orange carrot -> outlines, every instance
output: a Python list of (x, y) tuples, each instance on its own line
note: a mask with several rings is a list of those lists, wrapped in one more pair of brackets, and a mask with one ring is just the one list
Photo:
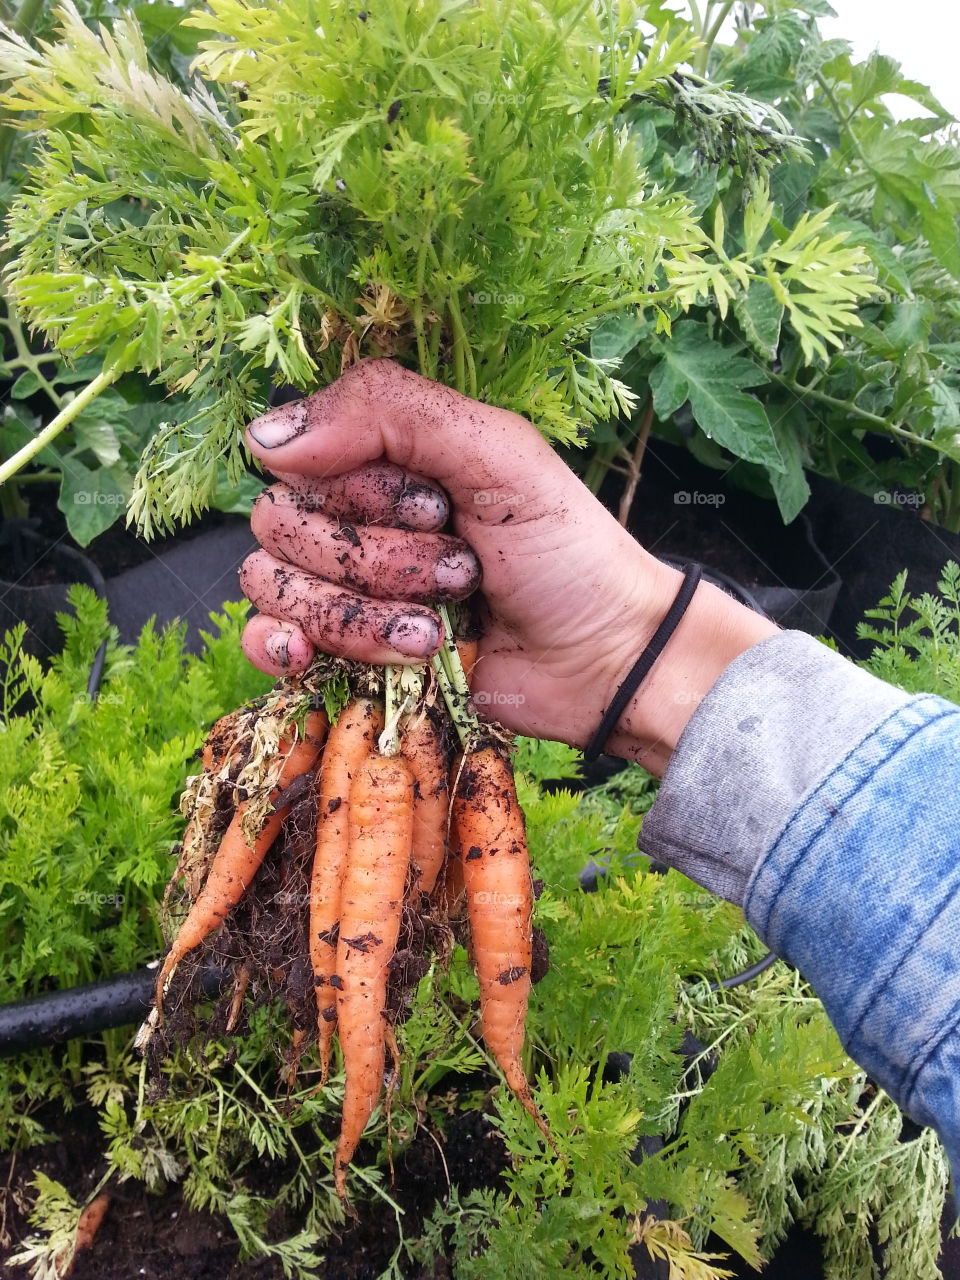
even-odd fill
[[(242, 828), (242, 820), (247, 807), (246, 802), (240, 802), (211, 864), (206, 882), (183, 923), (159, 972), (156, 985), (156, 1008), (160, 1011), (165, 986), (177, 965), (192, 950), (198, 946), (223, 922), (240, 900), (277, 836), (285, 816), (284, 812), (270, 812), (252, 847), (248, 844)], [(310, 769), (319, 755), (326, 726), (326, 718), (320, 711), (308, 715), (306, 736), (294, 745), (281, 741), (280, 750), (286, 757), (277, 783), (270, 797), (274, 805), (290, 782)]]
[(494, 748), (487, 747), (468, 755), (461, 771), (453, 802), (453, 824), (462, 866), (475, 967), (480, 987), (482, 1036), (512, 1090), (548, 1139), (549, 1131), (535, 1104), (521, 1062), (527, 1006), (531, 987), (533, 890), (523, 818), (510, 766)]
[(107, 1193), (101, 1193), (85, 1206), (80, 1215), (73, 1242), (73, 1254), (66, 1269), (61, 1273), (66, 1277), (72, 1273), (76, 1259), (76, 1254), (92, 1246), (111, 1202), (111, 1196)]
[[(449, 806), (447, 820), (447, 846), (445, 860), (431, 896), (431, 902), (436, 916), (444, 922), (459, 914), (464, 901), (465, 889), (456, 829), (452, 819), (452, 806)], [(448, 796), (455, 793), (462, 766), (462, 756), (458, 752), (451, 766), (448, 778)]]
[(335, 974), (342, 883), (348, 848), (348, 801), (352, 781), (363, 762), (370, 754), (384, 723), (381, 709), (369, 699), (356, 699), (346, 707), (330, 730), (320, 770), (316, 848), (311, 877), (309, 936), (310, 954), (315, 983), (318, 1019), (318, 1041), (321, 1066), (321, 1085), (328, 1077), (330, 1049), (336, 1023), (336, 988), (330, 983)]
[(371, 755), (358, 771), (350, 795), (348, 860), (344, 876), (340, 928), (337, 952), (338, 1018), (346, 1078), (341, 1128), (335, 1155), (335, 1185), (340, 1198), (346, 1201), (346, 1176), (349, 1163), (374, 1108), (382, 1086), (385, 1061), (386, 997), (388, 970), (398, 938), (405, 884), (411, 858), (413, 831), (413, 775), (403, 759)]
[(433, 891), (446, 857), (449, 808), (448, 763), (440, 735), (432, 721), (425, 714), (404, 728), (401, 738), (401, 752), (414, 777), (413, 825), (413, 859), (418, 873), (417, 890), (428, 894)]
[(244, 708), (239, 708), (221, 717), (211, 728), (204, 743), (201, 754), (204, 772), (208, 773), (219, 768), (234, 747), (238, 723), (244, 712)]
[(469, 682), (478, 657), (478, 639), (465, 639), (457, 637), (455, 643), (467, 681)]
[(459, 913), (459, 905), (465, 893), (462, 863), (455, 847), (451, 845), (443, 870), (432, 896), (437, 916), (446, 922)]

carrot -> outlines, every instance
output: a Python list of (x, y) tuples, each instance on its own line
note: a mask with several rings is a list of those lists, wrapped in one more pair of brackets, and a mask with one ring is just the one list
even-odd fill
[[(247, 842), (241, 824), (248, 803), (240, 802), (210, 866), (206, 882), (179, 930), (158, 975), (156, 986), (156, 1007), (159, 1013), (166, 984), (176, 967), (187, 954), (202, 943), (223, 921), (238, 903), (276, 838), (285, 816), (283, 812), (270, 813), (252, 847)], [(274, 805), (288, 784), (312, 767), (319, 755), (327, 718), (317, 711), (307, 717), (307, 731), (305, 737), (294, 745), (281, 741), (280, 749), (286, 759), (270, 800)]]
[(480, 987), (481, 1023), (482, 1036), (511, 1089), (548, 1139), (552, 1141), (548, 1127), (536, 1107), (521, 1063), (526, 1013), (531, 988), (533, 891), (522, 811), (518, 802), (512, 771), (502, 756), (490, 746), (468, 755), (460, 773), (453, 802), (453, 824), (463, 872), (475, 967)]
[(207, 774), (219, 768), (232, 751), (235, 743), (239, 722), (244, 712), (244, 708), (239, 708), (221, 717), (211, 728), (204, 743), (201, 754), (203, 769)]
[(363, 762), (370, 754), (383, 725), (382, 711), (369, 699), (356, 699), (343, 710), (329, 734), (320, 770), (316, 849), (311, 878), (309, 930), (310, 954), (316, 990), (321, 1083), (325, 1083), (328, 1075), (330, 1048), (336, 1024), (336, 989), (331, 982), (336, 970), (337, 934), (340, 918), (341, 889), (348, 848), (348, 799), (352, 781)]
[(348, 860), (343, 883), (341, 918), (337, 951), (338, 1019), (346, 1077), (341, 1128), (335, 1155), (335, 1186), (342, 1200), (346, 1200), (346, 1174), (349, 1163), (374, 1108), (383, 1082), (386, 1035), (385, 1007), (388, 970), (398, 938), (405, 884), (411, 858), (413, 831), (413, 775), (403, 759), (371, 755), (358, 771), (350, 795)]
[(235, 986), (225, 1025), (225, 1031), (228, 1035), (233, 1032), (238, 1022), (251, 976), (251, 965), (244, 961), (237, 975)]
[[(465, 893), (462, 865), (455, 826), (452, 819), (452, 806), (449, 806), (447, 818), (447, 846), (445, 860), (431, 896), (431, 903), (436, 916), (443, 921), (448, 921), (461, 911)], [(451, 766), (448, 779), (448, 795), (455, 794), (462, 767), (463, 756), (458, 753)]]
[(447, 922), (458, 914), (465, 890), (461, 859), (455, 847), (451, 846), (447, 858), (431, 899), (435, 907), (437, 916)]
[(215, 776), (238, 747), (238, 728), (243, 712), (243, 707), (221, 717), (210, 730), (201, 750), (202, 775), (198, 777), (192, 795), (192, 809), (180, 842), (178, 861), (175, 873), (167, 885), (162, 902), (162, 910), (166, 912), (170, 898), (178, 882), (182, 879), (192, 900), (199, 893), (208, 865), (204, 825), (199, 815), (201, 808), (213, 805), (219, 785)]
[(454, 640), (468, 684), (477, 661), (478, 653), (478, 639), (464, 639), (459, 637)]
[(449, 807), (448, 764), (441, 737), (431, 719), (426, 714), (408, 724), (401, 735), (401, 752), (414, 777), (413, 825), (413, 859), (418, 873), (417, 890), (428, 894), (433, 891), (446, 857)]
[(107, 1193), (101, 1193), (85, 1206), (80, 1215), (74, 1237), (72, 1255), (66, 1268), (62, 1273), (65, 1278), (73, 1272), (77, 1253), (92, 1246), (111, 1202), (111, 1196)]

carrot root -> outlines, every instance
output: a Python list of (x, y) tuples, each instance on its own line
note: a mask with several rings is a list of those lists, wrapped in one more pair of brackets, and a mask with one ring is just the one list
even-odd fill
[(101, 1193), (86, 1205), (80, 1214), (74, 1238), (72, 1256), (63, 1274), (64, 1280), (72, 1274), (78, 1253), (92, 1247), (111, 1202), (111, 1196), (107, 1193)]
[[(247, 806), (245, 802), (238, 806), (212, 862), (205, 884), (180, 928), (158, 974), (155, 991), (155, 1024), (162, 1022), (162, 1006), (165, 990), (178, 964), (223, 922), (240, 900), (277, 836), (286, 814), (281, 810), (269, 814), (252, 846), (248, 843), (243, 830), (243, 819)], [(327, 719), (320, 713), (311, 713), (307, 722), (307, 735), (295, 744), (281, 743), (280, 750), (286, 757), (276, 785), (271, 795), (271, 803), (275, 806), (286, 788), (293, 780), (313, 767), (321, 748)], [(138, 1036), (136, 1044), (141, 1048), (144, 1041)]]
[(316, 994), (321, 1085), (328, 1079), (330, 1051), (336, 1024), (337, 991), (332, 981), (336, 973), (337, 939), (340, 924), (342, 883), (348, 851), (349, 833), (350, 792), (354, 777), (371, 752), (383, 725), (383, 716), (378, 706), (368, 699), (357, 699), (346, 707), (330, 730), (319, 774), (318, 814), (315, 851), (310, 888), (309, 947)]
[(413, 774), (402, 758), (370, 755), (356, 775), (350, 798), (348, 859), (343, 882), (341, 920), (337, 947), (338, 1021), (345, 1072), (345, 1088), (341, 1128), (334, 1159), (335, 1187), (342, 1201), (347, 1201), (346, 1180), (348, 1167), (380, 1093), (383, 1081), (387, 1035), (385, 1006), (388, 970), (397, 943), (406, 880), (411, 860), (413, 832)]
[(521, 1061), (526, 1013), (531, 988), (533, 888), (523, 819), (510, 766), (496, 750), (489, 746), (468, 755), (460, 772), (453, 804), (453, 824), (464, 883), (474, 962), (480, 988), (482, 1037), (510, 1087), (548, 1141), (554, 1144), (548, 1126), (536, 1106)]
[(425, 713), (421, 718), (406, 725), (401, 736), (401, 754), (413, 773), (414, 785), (413, 816), (413, 858), (418, 874), (416, 888), (429, 895), (434, 889), (446, 858), (449, 808), (448, 761), (440, 733)]

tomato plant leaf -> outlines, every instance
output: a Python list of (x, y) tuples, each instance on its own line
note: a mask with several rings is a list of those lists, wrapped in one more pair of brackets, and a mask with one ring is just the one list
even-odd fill
[(767, 373), (756, 364), (710, 338), (705, 326), (695, 321), (683, 321), (674, 328), (672, 340), (663, 346), (660, 362), (652, 372), (650, 382), (657, 414), (665, 420), (688, 400), (697, 423), (706, 435), (738, 456), (777, 471), (783, 471), (785, 466), (764, 408), (756, 398), (743, 390), (767, 383)]

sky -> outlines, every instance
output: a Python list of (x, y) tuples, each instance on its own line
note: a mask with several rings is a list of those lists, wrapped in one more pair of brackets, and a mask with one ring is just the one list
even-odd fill
[[(928, 84), (945, 107), (960, 117), (960, 75), (957, 68), (960, 51), (960, 0), (829, 0), (838, 18), (819, 18), (820, 29), (826, 37), (847, 39), (853, 43), (856, 60), (864, 59), (876, 48), (900, 61), (905, 76)], [(920, 115), (916, 108), (890, 99), (889, 105), (896, 115)]]
[[(957, 68), (960, 55), (960, 0), (829, 0), (837, 18), (817, 18), (824, 37), (845, 39), (853, 43), (855, 60), (862, 61), (876, 48), (900, 62), (905, 76), (928, 85), (946, 108), (960, 118), (960, 75)], [(890, 109), (899, 119), (925, 114), (917, 105), (891, 94), (887, 100)]]

